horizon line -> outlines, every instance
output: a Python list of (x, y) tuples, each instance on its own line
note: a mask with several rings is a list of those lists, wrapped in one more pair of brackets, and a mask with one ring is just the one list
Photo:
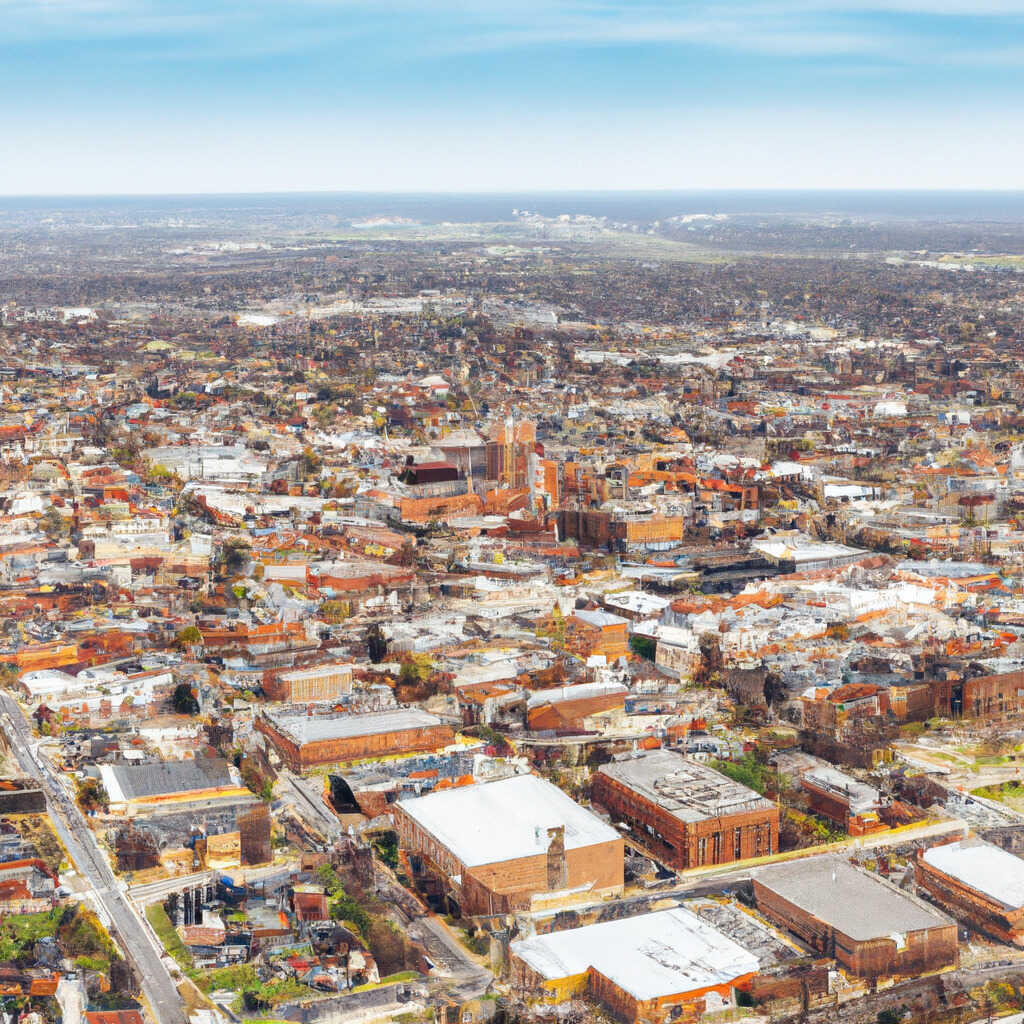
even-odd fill
[(444, 197), (475, 196), (530, 196), (631, 195), (720, 194), (887, 194), (923, 195), (951, 194), (1024, 195), (1024, 188), (999, 188), (964, 186), (915, 188), (874, 186), (870, 187), (819, 187), (790, 188), (749, 186), (728, 188), (701, 186), (670, 188), (603, 188), (557, 189), (525, 188), (428, 190), (402, 189), (275, 189), (231, 191), (222, 190), (177, 192), (48, 192), (0, 193), (0, 201), (22, 199), (88, 199), (307, 196), (431, 196)]

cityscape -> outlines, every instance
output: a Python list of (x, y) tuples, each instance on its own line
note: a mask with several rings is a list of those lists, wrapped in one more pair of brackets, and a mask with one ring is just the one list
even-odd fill
[(253, 0), (0, 0), (0, 1024), (1024, 1024), (1024, 257), (1023, 0)]

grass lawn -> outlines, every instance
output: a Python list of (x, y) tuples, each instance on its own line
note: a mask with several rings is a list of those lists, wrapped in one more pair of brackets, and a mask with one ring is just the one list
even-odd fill
[(174, 927), (162, 905), (154, 903), (146, 907), (146, 917), (157, 936), (167, 951), (183, 968), (188, 969), (193, 967), (192, 956)]

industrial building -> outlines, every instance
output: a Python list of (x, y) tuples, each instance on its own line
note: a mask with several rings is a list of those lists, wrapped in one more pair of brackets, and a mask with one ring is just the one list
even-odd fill
[(746, 988), (760, 966), (755, 956), (689, 910), (677, 908), (536, 936), (510, 944), (512, 987), (541, 991), (548, 1002), (561, 1003), (575, 996), (586, 995), (605, 1005), (620, 1021), (654, 1023), (691, 1017), (733, 1004), (735, 990)]
[(937, 903), (968, 925), (1003, 942), (1024, 946), (1024, 860), (990, 843), (975, 838), (938, 846), (919, 852), (916, 867), (917, 884)]
[(623, 886), (624, 841), (617, 832), (550, 783), (534, 775), (520, 775), (488, 783), (458, 787), (396, 802), (393, 809), (400, 845), (407, 851), (420, 882), (441, 901), (457, 907), (465, 914), (493, 914), (569, 902), (575, 897), (621, 894)]
[(242, 784), (236, 769), (222, 758), (195, 758), (194, 760), (168, 761), (138, 764), (105, 764), (98, 766), (99, 777), (108, 795), (111, 810), (124, 812), (130, 809), (133, 813), (162, 804), (171, 804), (197, 800), (230, 799), (248, 795), (248, 790)]
[(858, 868), (837, 856), (816, 856), (759, 869), (752, 883), (758, 911), (788, 930), (820, 955), (831, 957), (853, 975), (870, 979), (894, 976), (914, 976), (957, 965), (957, 925), (943, 913), (879, 877)]
[(334, 699), (351, 692), (353, 680), (353, 666), (348, 663), (330, 663), (282, 671), (268, 670), (263, 677), (263, 689), (268, 700), (286, 702), (317, 701)]
[(753, 790), (673, 751), (663, 749), (626, 757), (600, 767), (592, 779), (592, 800), (606, 808), (615, 820), (627, 823), (658, 859), (677, 869), (727, 863), (772, 854), (778, 850), (779, 811), (776, 805)]
[(416, 708), (402, 708), (358, 714), (335, 712), (331, 707), (289, 707), (277, 711), (263, 710), (255, 722), (256, 729), (265, 735), (279, 755), (292, 770), (299, 772), (317, 766), (377, 757), (437, 750), (454, 742), (454, 730), (434, 715)]

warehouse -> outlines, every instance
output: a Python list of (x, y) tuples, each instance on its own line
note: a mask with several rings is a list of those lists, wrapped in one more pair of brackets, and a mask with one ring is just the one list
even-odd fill
[(587, 995), (604, 1005), (622, 1021), (657, 1022), (680, 1019), (687, 1008), (691, 1017), (734, 1003), (734, 990), (745, 988), (758, 970), (758, 958), (685, 908), (676, 908), (537, 936), (510, 944), (512, 987), (530, 990), (540, 989), (551, 1003), (561, 1003), (575, 996)]
[(108, 795), (112, 812), (124, 811), (131, 807), (134, 813), (154, 805), (196, 800), (233, 799), (249, 793), (241, 783), (237, 770), (222, 758), (197, 758), (193, 760), (157, 762), (130, 765), (122, 764), (103, 764), (98, 767), (99, 778)]
[(416, 708), (396, 708), (391, 710), (358, 714), (336, 712), (329, 706), (316, 707), (288, 707), (277, 711), (263, 710), (255, 722), (256, 728), (267, 737), (279, 755), (293, 771), (299, 772), (318, 766), (378, 757), (438, 750), (454, 742), (454, 730), (436, 716)]
[(503, 913), (571, 902), (573, 898), (622, 893), (624, 842), (617, 832), (550, 783), (534, 775), (521, 775), (481, 784), (458, 787), (417, 798), (401, 800), (394, 805), (394, 816), (400, 844), (408, 853), (421, 885), (440, 901), (459, 908), (463, 914)]
[(269, 701), (293, 702), (330, 700), (351, 692), (353, 680), (353, 666), (348, 663), (332, 662), (323, 664), (288, 670), (268, 670), (263, 675), (263, 688)]
[(593, 776), (592, 799), (608, 810), (615, 820), (628, 823), (657, 858), (677, 870), (724, 863), (773, 854), (778, 848), (779, 813), (777, 806), (754, 791), (700, 763), (689, 760), (677, 752), (661, 749), (638, 756), (631, 755), (601, 767)]
[(970, 839), (939, 846), (918, 853), (917, 882), (933, 900), (970, 926), (1003, 942), (1024, 946), (1024, 860), (998, 847), (979, 839)]
[(873, 979), (892, 976), (913, 976), (957, 965), (957, 926), (950, 918), (910, 894), (838, 857), (818, 856), (759, 869), (752, 881), (757, 908), (770, 919), (791, 932), (819, 954), (835, 958), (838, 964), (856, 976)]

